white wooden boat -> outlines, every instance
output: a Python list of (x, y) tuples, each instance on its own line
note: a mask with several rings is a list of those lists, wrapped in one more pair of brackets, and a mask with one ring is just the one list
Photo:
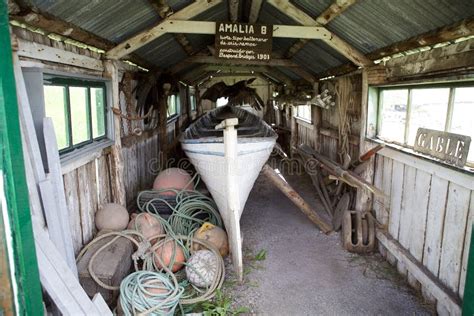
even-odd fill
[(216, 109), (204, 115), (187, 128), (180, 140), (183, 149), (197, 170), (217, 204), (228, 234), (234, 267), (239, 278), (242, 279), (242, 257), (240, 225), (240, 218), (249, 194), (259, 173), (269, 157), (277, 139), (277, 135), (268, 124), (256, 116), (240, 108), (229, 106), (224, 106)]

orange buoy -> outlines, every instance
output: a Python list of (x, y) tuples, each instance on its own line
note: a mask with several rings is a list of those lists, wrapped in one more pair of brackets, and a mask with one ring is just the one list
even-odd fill
[(181, 246), (174, 240), (168, 238), (167, 240), (161, 241), (159, 246), (155, 249), (154, 254), (154, 261), (157, 268), (161, 269), (166, 266), (166, 267), (170, 268), (170, 264), (173, 263), (173, 265), (171, 268), (172, 272), (175, 272), (181, 269), (186, 260), (185, 257), (184, 252)]
[[(147, 240), (154, 236), (164, 234), (163, 226), (157, 216), (152, 214), (146, 213), (142, 213), (138, 214), (134, 213), (131, 220), (128, 225), (128, 229), (135, 230), (143, 235)], [(157, 241), (156, 237), (153, 241), (149, 241), (153, 244)]]
[[(164, 190), (168, 189), (181, 190), (194, 190), (194, 184), (192, 183), (192, 179), (189, 173), (182, 169), (178, 168), (169, 168), (161, 171), (155, 179), (153, 186), (153, 190)], [(165, 191), (161, 193), (164, 195), (175, 195), (175, 192), (171, 191)]]

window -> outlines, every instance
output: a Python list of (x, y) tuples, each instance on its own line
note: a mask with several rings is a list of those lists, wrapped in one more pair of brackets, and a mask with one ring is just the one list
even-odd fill
[[(393, 142), (408, 147), (413, 147), (417, 131), (420, 127), (460, 134), (470, 136), (474, 141), (474, 83), (469, 84), (445, 84), (426, 86), (416, 86), (379, 89), (377, 136), (383, 140)], [(467, 161), (474, 162), (474, 145), (471, 146)]]
[(298, 105), (296, 108), (296, 117), (306, 121), (311, 122), (312, 121), (311, 112), (311, 105), (309, 104), (305, 105)]
[(189, 99), (190, 107), (191, 111), (196, 111), (196, 96), (194, 94), (190, 94), (189, 98), (191, 99)]
[(53, 120), (59, 149), (60, 153), (64, 153), (87, 144), (106, 138), (107, 127), (106, 112), (106, 88), (104, 82), (98, 82), (72, 79), (60, 77), (51, 77), (45, 76), (44, 87), (45, 114)]
[(168, 96), (168, 100), (167, 117), (170, 118), (174, 117), (174, 116), (178, 115), (179, 111), (179, 107), (180, 101), (179, 95), (174, 95), (174, 94)]

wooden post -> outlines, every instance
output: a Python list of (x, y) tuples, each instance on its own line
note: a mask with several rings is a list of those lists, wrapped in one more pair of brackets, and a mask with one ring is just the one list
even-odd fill
[(267, 164), (262, 168), (262, 173), (279, 189), (317, 226), (320, 228), (323, 233), (327, 234), (332, 231), (332, 227), (321, 218), (313, 208), (307, 203), (305, 201), (285, 180), (280, 177), (280, 175)]
[(290, 157), (293, 158), (294, 156), (294, 150), (297, 146), (298, 140), (297, 128), (296, 117), (296, 106), (291, 105), (290, 110), (290, 126), (291, 130), (290, 145)]
[(168, 159), (168, 144), (167, 133), (167, 96), (161, 96), (159, 99), (159, 145), (161, 149), (160, 162), (160, 169), (163, 170), (166, 168)]
[[(112, 159), (111, 173), (112, 177), (112, 197), (114, 202), (121, 205), (126, 206), (125, 195), (125, 187), (123, 175), (123, 167), (124, 169), (121, 142), (121, 118), (114, 114), (114, 124), (113, 128), (114, 136), (114, 144), (111, 151)], [(116, 61), (106, 60), (104, 63), (104, 76), (111, 79), (112, 97), (112, 107), (115, 108), (120, 109), (119, 100), (119, 76), (117, 63)]]
[[(367, 70), (362, 70), (362, 91), (360, 127), (359, 156), (363, 155), (370, 149), (369, 144), (365, 141), (366, 135), (368, 103), (368, 81)], [(355, 209), (358, 211), (370, 211), (371, 206), (372, 202), (372, 195), (366, 190), (357, 189), (356, 204)], [(367, 163), (365, 170), (361, 173), (361, 177), (368, 182), (371, 183), (373, 182), (374, 171), (375, 165), (375, 159), (372, 157), (370, 163)]]
[(237, 130), (233, 127), (238, 124), (238, 118), (230, 118), (232, 119), (227, 119), (216, 126), (216, 129), (220, 128), (224, 128), (225, 165), (226, 175), (226, 185), (227, 209), (230, 215), (230, 232), (229, 237), (234, 268), (240, 283), (243, 279), (242, 244), (240, 224), (241, 205), (239, 197), (239, 191), (237, 173), (238, 173), (237, 166)]

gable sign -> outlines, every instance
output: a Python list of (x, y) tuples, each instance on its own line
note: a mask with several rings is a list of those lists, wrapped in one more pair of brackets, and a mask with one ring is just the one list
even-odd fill
[(454, 165), (461, 167), (465, 165), (469, 151), (471, 137), (457, 134), (423, 128), (419, 128), (415, 139), (414, 150), (421, 153), (428, 155)]
[(225, 22), (217, 22), (216, 25), (215, 46), (216, 50), (216, 57), (218, 58), (230, 60), (243, 60), (252, 61), (257, 60), (266, 61), (270, 60), (272, 49), (272, 43), (273, 27), (269, 25), (246, 24)]

